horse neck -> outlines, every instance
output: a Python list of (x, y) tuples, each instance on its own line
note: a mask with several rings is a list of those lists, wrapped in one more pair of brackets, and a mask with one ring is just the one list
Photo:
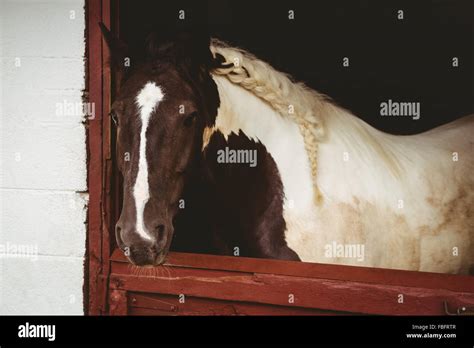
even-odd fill
[(401, 136), (395, 136), (379, 131), (368, 124), (348, 111), (334, 105), (330, 113), (325, 115), (325, 123), (327, 131), (327, 142), (334, 144), (346, 149), (350, 159), (357, 161), (359, 165), (374, 165), (378, 160), (378, 166), (383, 167), (395, 175), (400, 174), (399, 162), (400, 152), (403, 148), (404, 143)]
[(325, 114), (325, 123), (326, 137), (319, 145), (318, 164), (319, 162), (318, 186), (329, 201), (351, 203), (354, 197), (374, 202), (393, 202), (394, 197), (401, 196), (404, 189), (404, 183), (412, 180), (410, 168), (412, 162), (418, 158), (413, 152), (416, 148), (417, 139), (387, 134), (379, 131), (344, 109), (334, 106), (331, 113)]
[[(299, 210), (312, 209), (314, 200), (314, 187), (308, 155), (305, 149), (304, 139), (295, 120), (288, 116), (283, 116), (273, 109), (268, 103), (222, 76), (213, 76), (219, 90), (220, 105), (214, 128), (227, 136), (232, 133), (238, 134), (242, 132), (252, 140), (261, 142), (274, 159), (281, 177), (286, 199), (285, 203), (289, 202)], [(317, 111), (324, 125), (325, 136), (318, 144), (317, 163), (318, 161), (317, 186), (322, 188), (323, 195), (330, 195), (334, 185), (341, 187), (339, 180), (327, 180), (341, 175), (340, 180), (359, 185), (362, 190), (368, 182), (365, 178), (374, 176), (378, 172), (377, 180), (391, 180), (400, 176), (400, 158), (403, 147), (399, 145), (400, 138), (380, 132), (342, 108), (324, 100)], [(364, 171), (368, 176), (354, 179), (355, 169)], [(349, 156), (348, 165), (344, 161), (345, 152)], [(357, 180), (365, 181), (360, 184)]]
[(213, 76), (218, 88), (220, 100), (220, 105), (215, 125), (213, 130), (221, 132), (226, 137), (232, 133), (238, 134), (242, 133), (250, 139), (263, 145), (274, 160), (281, 178), (286, 199), (293, 202), (297, 205), (306, 206), (313, 201), (314, 192), (308, 155), (306, 151), (303, 137), (296, 122), (288, 116), (284, 117), (277, 112), (266, 102), (238, 85), (231, 82), (224, 76)]
[[(286, 126), (288, 128), (296, 127), (296, 123), (292, 121), (289, 117), (283, 117), (266, 102), (249, 91), (230, 81), (224, 76), (213, 76), (218, 88), (220, 100), (220, 105), (216, 119), (215, 128), (226, 136), (232, 132), (238, 134), (240, 130), (253, 140), (263, 142), (273, 140), (272, 137), (276, 135), (272, 129), (279, 129)], [(279, 135), (284, 136), (284, 134)]]

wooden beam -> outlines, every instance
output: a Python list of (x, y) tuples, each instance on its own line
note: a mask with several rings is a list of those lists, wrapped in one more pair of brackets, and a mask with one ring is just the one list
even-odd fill
[(465, 306), (470, 307), (474, 306), (474, 293), (460, 293), (439, 289), (440, 290), (376, 284), (363, 283), (341, 280), (316, 279), (299, 277), (264, 274), (241, 275), (237, 272), (230, 272), (225, 275), (215, 275), (203, 270), (193, 270), (195, 275), (183, 274), (180, 268), (170, 270), (167, 275), (150, 277), (112, 274), (110, 278), (112, 288), (121, 290), (165, 294), (170, 294), (241, 302), (245, 302), (302, 308), (308, 308), (369, 314), (392, 315), (444, 315), (444, 301), (448, 302), (451, 307)]
[(252, 303), (200, 298), (187, 296), (184, 299), (174, 295), (131, 293), (129, 295), (129, 315), (162, 315), (166, 316), (187, 315), (276, 315), (280, 316), (285, 315), (301, 315), (305, 316), (312, 315), (346, 315), (346, 313), (285, 306), (278, 306)]
[(88, 188), (89, 194), (88, 217), (88, 243), (87, 247), (88, 265), (88, 314), (99, 315), (102, 307), (99, 288), (101, 283), (99, 279), (102, 269), (102, 173), (103, 169), (102, 164), (102, 63), (102, 40), (100, 31), (97, 28), (97, 23), (102, 20), (102, 1), (98, 0), (92, 0), (87, 3), (88, 16), (87, 29), (87, 38), (88, 70), (87, 74), (88, 82), (88, 96), (89, 102), (94, 103), (97, 112), (94, 119), (89, 119), (87, 124), (88, 130), (87, 138), (88, 150)]
[(110, 291), (109, 304), (109, 314), (112, 315), (127, 315), (128, 313), (128, 299), (126, 291), (124, 291), (114, 289), (114, 290)]
[(86, 314), (97, 315), (105, 313), (107, 302), (107, 284), (110, 250), (108, 232), (110, 228), (108, 221), (110, 208), (109, 204), (107, 179), (110, 173), (110, 166), (106, 165), (106, 160), (110, 157), (109, 152), (110, 128), (107, 124), (108, 118), (102, 116), (108, 112), (110, 101), (110, 72), (104, 69), (105, 63), (108, 58), (108, 52), (97, 23), (102, 22), (110, 26), (110, 0), (90, 0), (86, 2), (87, 16), (86, 28), (87, 38), (87, 87), (88, 101), (94, 104), (97, 111), (94, 119), (89, 119), (87, 125), (88, 175), (88, 189), (89, 195), (88, 218), (87, 254), (86, 261), (85, 308)]
[[(171, 252), (168, 257), (166, 267), (233, 271), (252, 273), (270, 274), (336, 280), (352, 281), (366, 283), (411, 287), (417, 287), (431, 289), (442, 289), (461, 292), (474, 292), (474, 277), (462, 275), (457, 275), (423, 272), (384, 269), (350, 266), (311, 263), (251, 258), (222, 256), (199, 254), (177, 253)], [(114, 267), (113, 272), (127, 274), (126, 268), (120, 267), (121, 263), (129, 263), (120, 250), (115, 250), (111, 258)]]

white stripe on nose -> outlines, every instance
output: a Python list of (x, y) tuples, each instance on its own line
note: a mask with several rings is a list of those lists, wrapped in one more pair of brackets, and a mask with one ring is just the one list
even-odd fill
[(148, 240), (152, 239), (147, 232), (144, 222), (144, 212), (145, 206), (149, 198), (148, 170), (148, 166), (146, 158), (146, 132), (151, 114), (158, 105), (158, 104), (164, 97), (161, 88), (153, 82), (149, 82), (141, 89), (136, 98), (136, 102), (139, 108), (141, 123), (141, 128), (139, 140), (139, 152), (138, 171), (133, 191), (136, 209), (136, 231), (141, 237)]

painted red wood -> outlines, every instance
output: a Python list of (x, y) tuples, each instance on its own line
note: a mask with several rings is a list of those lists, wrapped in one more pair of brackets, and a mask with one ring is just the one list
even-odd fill
[[(171, 267), (168, 274), (164, 273), (159, 276), (137, 276), (111, 273), (111, 287), (131, 291), (143, 291), (164, 294), (184, 294), (190, 296), (286, 306), (342, 311), (372, 314), (439, 315), (444, 314), (444, 301), (448, 301), (451, 306), (474, 306), (474, 293), (455, 292), (442, 289), (429, 289), (418, 287), (397, 286), (340, 280), (334, 280), (265, 274), (256, 273), (251, 275), (234, 272), (229, 272), (225, 275), (216, 275), (211, 271), (194, 269), (195, 276), (191, 276), (180, 268)], [(403, 303), (399, 303), (400, 295), (403, 295)], [(289, 299), (295, 299), (293, 304)]]
[(88, 25), (87, 30), (88, 37), (87, 44), (88, 70), (87, 77), (88, 98), (90, 102), (95, 104), (95, 109), (97, 112), (94, 119), (88, 120), (88, 187), (89, 195), (88, 218), (88, 248), (87, 252), (88, 266), (88, 295), (85, 300), (89, 302), (86, 310), (90, 314), (100, 314), (103, 307), (101, 296), (99, 277), (102, 269), (102, 209), (101, 205), (102, 189), (102, 128), (101, 121), (102, 99), (102, 40), (98, 31), (94, 29), (98, 22), (102, 20), (102, 2), (97, 0), (95, 1), (88, 1), (87, 6)]
[(127, 294), (125, 291), (121, 291), (115, 289), (110, 291), (109, 304), (109, 313), (112, 315), (127, 315), (128, 313), (128, 301)]
[(176, 253), (170, 253), (169, 260), (164, 267), (149, 268), (144, 270), (131, 266), (121, 254), (118, 250), (112, 256), (112, 287), (126, 290), (175, 295), (183, 294), (187, 296), (236, 302), (240, 301), (266, 305), (289, 306), (289, 296), (294, 295), (293, 308), (303, 308), (373, 314), (444, 315), (444, 301), (448, 302), (451, 308), (462, 306), (474, 307), (474, 291), (470, 291), (473, 281), (472, 277), (430, 273), (387, 270), (369, 268), (314, 264), (271, 260)]
[[(342, 280), (399, 286), (412, 286), (433, 289), (443, 289), (462, 292), (474, 292), (474, 277), (470, 276), (396, 270), (349, 266), (297, 262), (276, 260), (221, 256), (200, 254), (175, 253), (171, 252), (168, 257), (167, 266), (206, 269), (260, 273), (338, 280)], [(114, 267), (120, 267), (118, 263), (127, 261), (121, 250), (115, 250), (110, 260), (118, 262)]]
[[(112, 200), (113, 196), (111, 191), (113, 187), (112, 174), (114, 170), (111, 155), (111, 121), (108, 115), (110, 111), (111, 97), (111, 74), (109, 66), (110, 53), (105, 40), (102, 39), (102, 126), (103, 164), (103, 181), (102, 218), (102, 244), (103, 274), (109, 275), (109, 258), (112, 253), (110, 245), (110, 231), (114, 230), (115, 221), (113, 213), (114, 209), (114, 203)], [(111, 26), (111, 2), (102, 0), (102, 21), (109, 29)], [(96, 22), (95, 30), (100, 31)]]
[(166, 316), (187, 315), (332, 315), (345, 314), (341, 312), (326, 311), (303, 308), (276, 306), (246, 302), (228, 301), (192, 297), (188, 296), (183, 299), (177, 296), (167, 295), (145, 295), (141, 293), (130, 293), (129, 315), (162, 315)]
[(109, 155), (108, 148), (108, 140), (107, 136), (109, 127), (105, 124), (106, 120), (103, 116), (109, 107), (110, 85), (110, 73), (104, 70), (104, 63), (107, 58), (107, 52), (102, 41), (102, 36), (98, 26), (98, 22), (110, 23), (110, 0), (90, 0), (86, 2), (87, 24), (87, 75), (87, 93), (88, 101), (95, 104), (96, 113), (94, 118), (88, 120), (87, 127), (88, 165), (88, 190), (89, 194), (88, 219), (87, 263), (85, 291), (85, 313), (96, 315), (105, 313), (107, 301), (107, 282), (109, 262), (109, 257), (111, 253), (109, 242), (107, 215), (110, 210), (109, 198), (106, 179), (110, 174), (110, 170), (106, 165), (106, 160)]

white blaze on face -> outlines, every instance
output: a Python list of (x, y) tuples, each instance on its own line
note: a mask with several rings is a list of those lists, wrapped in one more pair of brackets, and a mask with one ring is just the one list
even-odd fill
[(148, 166), (146, 158), (146, 132), (151, 114), (158, 105), (158, 104), (164, 97), (161, 88), (152, 82), (148, 82), (137, 95), (136, 100), (139, 110), (139, 116), (141, 120), (141, 128), (139, 140), (139, 152), (138, 171), (133, 191), (136, 209), (136, 231), (142, 238), (150, 240), (151, 238), (147, 232), (144, 222), (144, 212), (145, 206), (149, 198), (148, 170)]

